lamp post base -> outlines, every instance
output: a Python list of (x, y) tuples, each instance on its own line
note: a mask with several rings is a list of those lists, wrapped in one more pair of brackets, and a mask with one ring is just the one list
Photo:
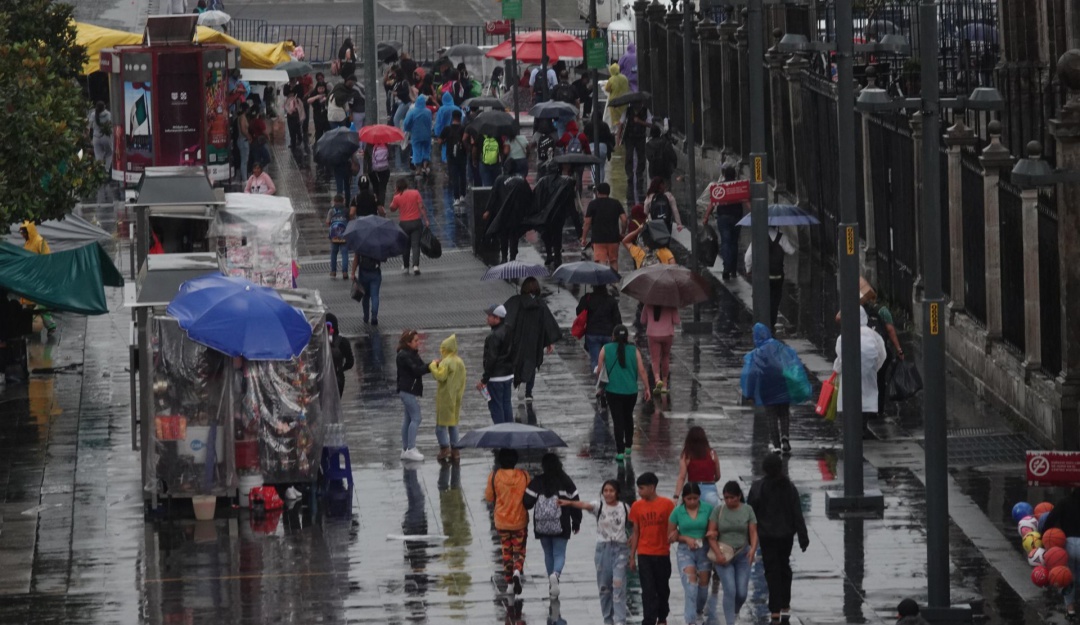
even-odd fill
[(841, 491), (827, 491), (825, 502), (827, 517), (850, 517), (856, 516), (861, 517), (882, 518), (884, 509), (884, 502), (883, 493), (877, 489), (866, 489), (861, 496), (847, 496)]
[(973, 623), (973, 611), (970, 605), (963, 604), (946, 607), (920, 607), (920, 615), (929, 623), (937, 625), (957, 625)]

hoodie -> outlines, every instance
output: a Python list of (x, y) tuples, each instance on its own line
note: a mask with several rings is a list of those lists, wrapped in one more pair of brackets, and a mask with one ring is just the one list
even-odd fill
[(338, 318), (333, 313), (326, 313), (326, 323), (330, 326), (328, 336), (334, 366), (335, 374), (339, 387), (339, 392), (343, 389), (345, 378), (344, 372), (354, 367), (354, 356), (348, 340), (338, 334)]
[(619, 60), (620, 71), (628, 79), (631, 90), (636, 92), (638, 89), (638, 64), (636, 56), (636, 44), (632, 42), (628, 44), (624, 53)]
[[(862, 412), (876, 414), (878, 410), (878, 396), (877, 373), (884, 363), (887, 357), (884, 341), (880, 334), (868, 327), (868, 316), (864, 308), (860, 307), (860, 328), (861, 380)], [(838, 337), (835, 346), (836, 359), (834, 363), (833, 370), (841, 375), (838, 390), (842, 399), (843, 378), (842, 373), (842, 337)], [(839, 401), (837, 407), (838, 412), (842, 411), (842, 401)]]
[(411, 134), (411, 141), (430, 141), (432, 137), (433, 124), (432, 123), (432, 113), (427, 107), (427, 97), (421, 94), (405, 117), (402, 125), (402, 129)]
[[(604, 87), (605, 90), (608, 94), (608, 101), (626, 94), (631, 91), (629, 82), (626, 76), (622, 75), (620, 68), (618, 63), (614, 63), (609, 66), (610, 77)], [(609, 107), (611, 123), (615, 124), (620, 123), (626, 108), (625, 106)]]
[(24, 221), (21, 227), (26, 229), (28, 234), (28, 238), (24, 244), (23, 249), (37, 254), (51, 254), (48, 244), (38, 232), (35, 224), (31, 221)]
[(740, 380), (741, 393), (759, 405), (778, 405), (803, 402), (810, 397), (810, 386), (803, 364), (794, 349), (773, 338), (768, 327), (761, 323), (755, 323), (752, 332), (755, 348), (744, 357), (744, 364)]
[(429, 369), (438, 384), (436, 394), (436, 426), (458, 426), (460, 419), (460, 411), (466, 384), (467, 377), (465, 365), (457, 353), (458, 349), (456, 335), (451, 335), (440, 344), (441, 359), (438, 364), (434, 361), (429, 364)]
[(591, 155), (591, 149), (588, 138), (585, 134), (580, 131), (576, 121), (569, 121), (566, 127), (566, 131), (556, 144), (561, 148), (567, 148), (574, 139), (578, 139), (581, 147), (581, 153)]
[(462, 111), (459, 107), (455, 105), (452, 95), (448, 92), (442, 94), (442, 105), (437, 112), (434, 127), (434, 136), (440, 136), (443, 130), (452, 123), (452, 115), (454, 111)]

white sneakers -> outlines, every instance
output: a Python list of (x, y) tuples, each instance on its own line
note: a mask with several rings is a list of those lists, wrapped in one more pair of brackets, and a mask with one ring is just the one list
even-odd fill
[(522, 578), (521, 571), (517, 570), (514, 570), (512, 578), (512, 583), (515, 596), (516, 595), (521, 595), (523, 591), (522, 582), (523, 584)]
[(412, 267), (412, 271), (413, 275), (420, 275), (420, 270), (419, 266), (415, 265)]
[(424, 460), (424, 456), (414, 447), (404, 451), (401, 453), (400, 458), (403, 460), (409, 461), (420, 462)]
[(559, 578), (557, 573), (552, 573), (549, 577), (549, 596), (554, 599), (559, 597), (560, 591), (559, 582)]

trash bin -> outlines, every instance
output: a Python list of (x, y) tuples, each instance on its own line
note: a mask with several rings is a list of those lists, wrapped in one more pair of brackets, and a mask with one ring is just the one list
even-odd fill
[(472, 236), (474, 254), (489, 265), (497, 264), (499, 255), (498, 241), (485, 236), (487, 225), (482, 216), (486, 209), (492, 191), (491, 187), (472, 187), (471, 194), (472, 217), (470, 221), (470, 229)]

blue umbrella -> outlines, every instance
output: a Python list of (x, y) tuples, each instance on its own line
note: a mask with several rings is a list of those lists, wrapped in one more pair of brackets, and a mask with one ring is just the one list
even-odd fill
[(459, 445), (463, 447), (480, 448), (535, 449), (543, 449), (555, 447), (566, 447), (567, 445), (556, 433), (544, 428), (516, 423), (502, 423), (467, 432), (461, 439)]
[[(811, 225), (820, 224), (819, 220), (797, 206), (782, 204), (773, 204), (768, 206), (768, 226), (790, 226)], [(739, 226), (747, 226), (751, 225), (751, 214), (747, 213), (737, 224)]]
[(396, 223), (385, 218), (374, 215), (369, 215), (350, 221), (344, 233), (344, 237), (350, 250), (381, 262), (391, 257), (403, 254), (408, 247), (410, 242), (409, 238)]
[(240, 356), (250, 360), (288, 360), (300, 354), (310, 341), (313, 330), (302, 312), (284, 301), (275, 290), (254, 284), (246, 279), (215, 274), (210, 274), (184, 282), (167, 308), (167, 313), (175, 318), (191, 340), (232, 356)]
[(543, 266), (524, 263), (516, 260), (492, 267), (487, 271), (481, 279), (483, 281), (516, 279), (528, 277), (546, 277), (550, 276), (550, 272)]
[(558, 281), (570, 284), (585, 284), (592, 285), (617, 283), (621, 277), (607, 265), (597, 263), (589, 261), (566, 263), (557, 268), (553, 276)]

